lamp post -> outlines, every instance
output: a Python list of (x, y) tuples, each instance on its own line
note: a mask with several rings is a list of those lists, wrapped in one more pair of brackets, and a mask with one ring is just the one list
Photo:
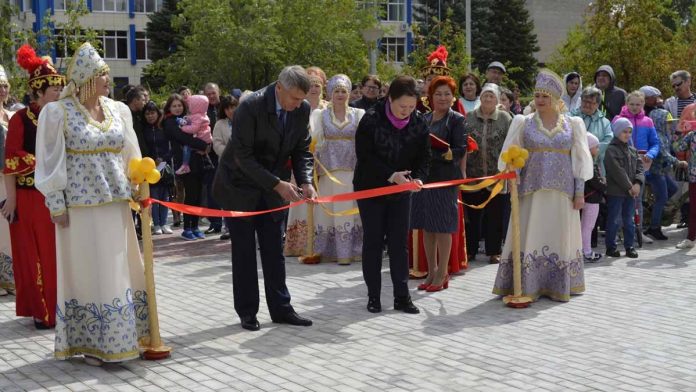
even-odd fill
[(362, 31), (362, 36), (368, 46), (369, 53), (370, 67), (370, 74), (376, 74), (377, 72), (376, 66), (377, 60), (377, 41), (384, 35), (384, 31), (377, 27), (371, 27)]

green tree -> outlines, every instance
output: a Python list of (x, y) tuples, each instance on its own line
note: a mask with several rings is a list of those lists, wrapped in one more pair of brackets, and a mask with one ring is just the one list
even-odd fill
[(179, 0), (164, 0), (162, 8), (148, 16), (149, 20), (146, 27), (146, 30), (150, 43), (148, 54), (152, 61), (156, 61), (168, 57), (182, 45), (187, 32), (184, 24), (180, 30), (173, 27), (172, 21), (178, 17), (182, 12), (178, 7)]
[(673, 70), (684, 66), (675, 66), (678, 60), (687, 49), (686, 41), (678, 39), (679, 35), (663, 24), (663, 20), (674, 20), (677, 16), (671, 5), (671, 0), (595, 0), (591, 5), (582, 25), (578, 26), (570, 31), (566, 40), (557, 50), (551, 63), (552, 68), (561, 72), (575, 70), (585, 76), (585, 85), (589, 85), (597, 67), (603, 64), (610, 64), (615, 71), (618, 85), (628, 90), (636, 89), (646, 84), (654, 85), (664, 92), (672, 91), (667, 77)]
[[(508, 69), (507, 81), (509, 86), (529, 87), (536, 70), (537, 62), (533, 54), (538, 51), (537, 38), (533, 31), (533, 23), (523, 0), (472, 0), (471, 5), (472, 22), (471, 31), (473, 67), (483, 72), (488, 64), (493, 61), (502, 61)], [(424, 0), (416, 7), (415, 16), (422, 26), (420, 33), (424, 36), (428, 47), (441, 41), (445, 45), (445, 30), (438, 20), (437, 16), (457, 27), (457, 34), (464, 36), (466, 16), (465, 2), (461, 0)]]
[(227, 88), (236, 87), (251, 89), (258, 88), (274, 80), (282, 67), (288, 64), (316, 65), (322, 67), (329, 76), (335, 73), (348, 73), (350, 77), (362, 76), (367, 70), (367, 48), (359, 33), (367, 27), (376, 24), (369, 11), (356, 7), (354, 0), (297, 0), (290, 2), (279, 2), (271, 0), (259, 0), (252, 3), (244, 0), (181, 0), (178, 6), (182, 13), (173, 20), (174, 29), (186, 28), (189, 32), (179, 49), (169, 57), (155, 62), (147, 70), (152, 77), (163, 76), (169, 88), (184, 84), (196, 86), (212, 80)]
[[(424, 29), (418, 29), (414, 35), (415, 49), (409, 56), (409, 63), (402, 68), (404, 73), (416, 76), (420, 76), (423, 68), (427, 65), (427, 57), (436, 49), (438, 45), (443, 45), (447, 48), (448, 54), (447, 64), (451, 71), (451, 76), (456, 79), (467, 72), (468, 59), (466, 55), (466, 48), (465, 35), (462, 26), (455, 24), (452, 17), (454, 10), (448, 7), (442, 21), (439, 21), (435, 15), (429, 24), (430, 28), (425, 34), (419, 33)], [(440, 39), (436, 39), (439, 35)]]

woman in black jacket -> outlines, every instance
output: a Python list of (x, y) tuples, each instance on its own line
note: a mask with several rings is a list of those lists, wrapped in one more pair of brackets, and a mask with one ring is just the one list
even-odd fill
[[(458, 205), (458, 187), (451, 187), (425, 190), (413, 196), (412, 219), (411, 229), (423, 230), (423, 241), (428, 267), (428, 275), (424, 283), (418, 286), (418, 289), (433, 292), (448, 288), (449, 275), (448, 270), (453, 238), (460, 228)], [(450, 76), (438, 76), (430, 82), (427, 96), (433, 111), (424, 115), (431, 134), (445, 143), (432, 143), (430, 167), (426, 183), (454, 180), (463, 178), (460, 164), (465, 154), (467, 137), (464, 124), (465, 117), (451, 108), (456, 91), (456, 82)]]
[[(144, 155), (152, 158), (156, 163), (159, 170), (162, 164), (168, 164), (171, 170), (171, 158), (172, 158), (170, 142), (160, 125), (163, 114), (155, 102), (151, 101), (145, 105), (143, 112), (143, 138), (147, 148), (147, 153)], [(155, 203), (152, 205), (153, 229), (153, 234), (157, 235), (162, 234), (172, 234), (172, 231), (167, 224), (168, 207)], [(167, 181), (171, 180), (164, 175), (159, 182), (150, 186), (151, 197), (164, 201), (169, 201), (170, 195), (169, 189), (172, 184)]]
[[(167, 138), (171, 141), (171, 150), (175, 171), (181, 166), (183, 158), (183, 146), (187, 145), (197, 152), (192, 154), (189, 161), (191, 172), (179, 176), (184, 185), (185, 194), (184, 203), (191, 206), (202, 206), (201, 201), (204, 173), (204, 162), (205, 154), (210, 151), (211, 146), (190, 134), (183, 132), (179, 127), (177, 119), (183, 117), (187, 111), (185, 100), (179, 94), (172, 94), (167, 101), (164, 108), (164, 119), (161, 124)], [(198, 216), (184, 214), (184, 229), (180, 237), (186, 240), (204, 239), (205, 235), (198, 229)]]
[[(430, 144), (427, 126), (422, 116), (415, 111), (418, 98), (415, 79), (408, 76), (400, 76), (391, 83), (387, 99), (380, 101), (363, 116), (356, 132), (356, 153), (357, 159), (353, 182), (355, 191), (411, 182), (421, 186), (423, 180), (427, 178), (430, 158)], [(408, 313), (419, 313), (419, 309), (412, 304), (408, 289), (408, 264), (407, 237), (410, 224), (411, 192), (358, 200), (358, 205), (364, 229), (362, 257), (364, 278), (368, 289), (368, 311), (375, 313), (380, 312), (381, 270), (382, 252), (385, 236), (389, 255), (391, 275), (394, 288), (394, 308)]]

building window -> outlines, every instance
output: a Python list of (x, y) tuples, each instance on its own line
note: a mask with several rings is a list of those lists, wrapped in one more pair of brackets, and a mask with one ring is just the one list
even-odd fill
[(136, 32), (135, 43), (136, 41), (136, 60), (149, 60), (149, 40), (145, 32)]
[[(31, 12), (32, 10), (32, 1), (30, 0), (14, 0), (9, 2), (15, 6), (17, 10), (25, 12)], [(56, 10), (57, 8), (57, 4), (66, 1), (71, 1), (69, 0), (55, 0), (56, 2)]]
[(386, 6), (385, 21), (405, 21), (405, 0), (386, 0)]
[(158, 11), (162, 9), (163, 4), (163, 0), (135, 0), (135, 13), (153, 13)]
[(74, 9), (76, 4), (75, 4), (77, 0), (54, 0), (54, 9), (58, 11), (64, 11), (68, 9), (68, 7), (72, 2)]
[(127, 31), (115, 31), (105, 30), (104, 35), (99, 37), (102, 41), (103, 55), (104, 59), (128, 59), (128, 35)]
[(127, 12), (127, 0), (92, 0), (92, 11), (97, 12)]
[(401, 63), (405, 62), (405, 38), (401, 37), (383, 37), (380, 42), (380, 47), (383, 53), (385, 54), (387, 62), (392, 62)]
[[(57, 59), (58, 58), (68, 58), (74, 55), (74, 50), (69, 47), (68, 42), (68, 38), (62, 29), (54, 29), (54, 46)], [(72, 42), (76, 42), (81, 41), (78, 37), (69, 37), (72, 38)]]

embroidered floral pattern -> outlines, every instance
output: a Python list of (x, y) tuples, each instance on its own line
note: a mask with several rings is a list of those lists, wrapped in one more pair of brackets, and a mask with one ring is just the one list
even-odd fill
[(325, 227), (321, 225), (317, 226), (315, 237), (314, 249), (316, 253), (321, 255), (321, 261), (330, 261), (347, 262), (360, 260), (362, 255), (362, 248), (363, 230), (362, 225), (349, 222), (345, 222), (341, 225)]
[(301, 256), (305, 254), (308, 237), (308, 226), (306, 220), (298, 219), (293, 221), (287, 228), (284, 250), (284, 256)]
[(0, 252), (0, 288), (7, 289), (14, 289), (14, 277), (12, 263), (12, 258), (8, 255), (4, 253)]
[[(583, 262), (581, 250), (577, 248), (574, 259), (564, 260), (547, 245), (540, 250), (534, 250), (528, 253), (521, 252), (522, 274), (522, 287), (523, 295), (531, 297), (535, 299), (543, 295), (559, 301), (568, 301), (571, 294), (578, 294), (584, 291), (584, 281)], [(512, 271), (512, 255), (511, 253), (501, 260), (493, 292), (499, 295), (511, 294), (513, 290)]]
[(569, 151), (573, 145), (571, 124), (565, 116), (561, 116), (563, 120), (552, 132), (542, 130), (535, 119), (527, 119), (524, 132), (524, 147), (530, 151), (529, 159), (521, 172), (520, 194), (529, 194), (542, 189), (559, 191), (565, 193), (572, 199), (575, 192), (575, 185), (572, 170), (572, 163), (570, 154), (555, 152), (563, 150)]
[(120, 355), (135, 352), (135, 358), (139, 347), (138, 343), (140, 339), (149, 335), (147, 295), (144, 291), (138, 290), (134, 293), (129, 287), (122, 297), (115, 298), (109, 303), (86, 303), (82, 304), (76, 299), (72, 299), (56, 306), (55, 356), (59, 358), (63, 358), (79, 353), (90, 353), (104, 359), (123, 359)]
[[(98, 127), (79, 110), (78, 103), (73, 100), (62, 100), (62, 105), (66, 111), (65, 138), (67, 153), (66, 161), (67, 171), (67, 187), (65, 191), (65, 203), (68, 207), (98, 205), (118, 200), (128, 200), (131, 194), (130, 186), (125, 172), (121, 156), (118, 152), (124, 147), (123, 123), (119, 117), (109, 115), (109, 127), (103, 130)], [(58, 195), (54, 198), (47, 198), (47, 204), (52, 211), (61, 209)], [(115, 111), (112, 100), (102, 99), (105, 115)]]

